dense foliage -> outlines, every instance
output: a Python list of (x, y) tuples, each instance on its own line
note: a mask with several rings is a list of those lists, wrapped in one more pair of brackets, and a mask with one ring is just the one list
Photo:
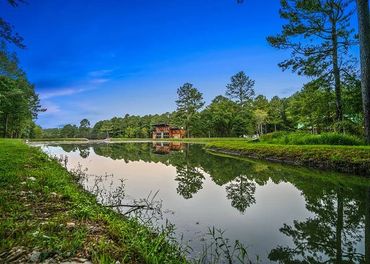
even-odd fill
[(29, 84), (27, 80), (22, 77), (15, 79), (4, 76), (0, 76), (0, 130), (3, 137), (10, 137), (14, 138), (25, 137), (29, 137), (37, 133), (37, 128), (32, 120), (37, 117), (37, 113), (41, 110), (37, 94), (35, 93), (33, 85)]
[(363, 145), (364, 141), (355, 136), (337, 133), (330, 133), (312, 134), (300, 132), (289, 133), (282, 131), (280, 132), (276, 132), (265, 134), (260, 137), (260, 141), (264, 143), (280, 144), (299, 145)]

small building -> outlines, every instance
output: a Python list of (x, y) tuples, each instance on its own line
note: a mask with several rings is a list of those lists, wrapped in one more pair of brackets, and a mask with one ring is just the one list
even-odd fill
[(186, 133), (186, 132), (183, 128), (171, 127), (167, 124), (165, 123), (161, 123), (153, 126), (152, 138), (155, 139), (174, 138), (184, 138)]
[(182, 151), (184, 147), (184, 144), (180, 142), (153, 142), (153, 152), (157, 154), (169, 154), (173, 151)]

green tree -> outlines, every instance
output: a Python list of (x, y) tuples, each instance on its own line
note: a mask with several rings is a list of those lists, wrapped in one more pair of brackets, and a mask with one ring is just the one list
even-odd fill
[(261, 95), (259, 95), (254, 99), (253, 104), (253, 112), (254, 118), (256, 125), (256, 132), (261, 135), (262, 134), (267, 131), (266, 126), (267, 128), (267, 124), (269, 121), (269, 117), (268, 113), (269, 109), (269, 104), (268, 100), (265, 96)]
[(113, 128), (112, 126), (112, 122), (107, 120), (106, 122), (105, 120), (100, 128), (100, 131), (104, 133), (105, 133), (107, 139), (108, 138), (110, 137), (110, 132), (111, 132)]
[(227, 96), (231, 99), (235, 99), (238, 104), (242, 106), (246, 103), (252, 100), (255, 94), (254, 89), (255, 81), (253, 80), (249, 77), (242, 71), (238, 72), (238, 73), (231, 77), (231, 82), (225, 87), (227, 88), (226, 92), (226, 96)]
[(123, 131), (124, 118), (114, 117), (111, 119), (112, 127), (112, 132), (111, 132), (113, 137), (122, 137), (123, 135), (124, 129)]
[(274, 47), (281, 49), (292, 49), (291, 58), (286, 60), (278, 65), (284, 70), (290, 68), (295, 72), (309, 76), (325, 78), (329, 81), (334, 83), (336, 110), (336, 120), (341, 122), (343, 115), (341, 92), (341, 74), (348, 63), (348, 52), (349, 48), (354, 42), (353, 30), (349, 28), (352, 12), (348, 7), (351, 1), (335, 0), (306, 1), (298, 0), (281, 0), (280, 16), (288, 22), (283, 26), (282, 33), (276, 36), (271, 36), (267, 38), (268, 42)]
[(50, 128), (46, 129), (43, 129), (43, 138), (57, 138), (61, 137), (60, 133), (60, 129), (58, 128)]
[(333, 124), (335, 113), (335, 109), (334, 96), (325, 80), (319, 80), (318, 79), (305, 84), (301, 91), (297, 92), (289, 98), (288, 109), (289, 118), (293, 121), (295, 128), (309, 129), (313, 132), (319, 132), (326, 129), (326, 130), (331, 129), (330, 125)]
[(227, 137), (236, 136), (241, 136), (249, 133), (254, 130), (253, 119), (252, 114), (249, 108), (239, 106), (238, 104), (223, 96), (216, 96), (208, 106), (202, 111), (199, 123), (204, 126), (203, 130), (208, 132), (208, 134), (203, 134), (206, 136)]
[(204, 103), (202, 93), (199, 92), (191, 83), (186, 83), (177, 90), (178, 98), (176, 101), (177, 107), (177, 111), (179, 115), (182, 119), (186, 129), (188, 137), (190, 136), (190, 126), (192, 119), (199, 110), (203, 107)]
[(209, 124), (209, 128), (211, 129), (213, 136), (223, 137), (227, 137), (232, 136), (232, 130), (233, 126), (237, 113), (237, 106), (234, 102), (223, 96), (217, 96), (211, 103), (204, 111), (202, 121), (208, 120)]
[(4, 76), (0, 76), (0, 130), (2, 133), (3, 137), (17, 137), (28, 136), (26, 131), (30, 132), (30, 128), (33, 119), (37, 118), (38, 112), (45, 110), (40, 107), (38, 95), (35, 92), (34, 87), (25, 78), (14, 79)]
[(262, 135), (264, 132), (263, 126), (266, 124), (268, 117), (268, 115), (267, 111), (259, 109), (257, 109), (253, 112), (255, 117), (256, 123), (256, 130), (258, 134)]
[(74, 138), (78, 136), (79, 132), (78, 127), (76, 125), (68, 124), (64, 126), (63, 127), (60, 133), (62, 138)]
[(29, 138), (35, 138), (40, 139), (38, 138), (43, 138), (43, 131), (41, 127), (37, 125), (33, 122), (32, 123), (32, 124), (30, 128)]
[(79, 132), (79, 136), (83, 138), (88, 138), (90, 133), (90, 122), (89, 120), (85, 118), (80, 121)]
[(266, 111), (268, 111), (269, 105), (268, 99), (264, 96), (263, 95), (259, 95), (254, 99), (253, 103), (253, 107), (254, 109), (258, 109)]
[(7, 50), (7, 47), (4, 42), (2, 44), (0, 41), (0, 74), (1, 76), (5, 76), (13, 79), (24, 78), (25, 74), (22, 69), (19, 68), (18, 63), (18, 59), (15, 53), (14, 52), (12, 53)]
[(341, 130), (345, 133), (355, 134), (361, 137), (364, 135), (363, 130), (364, 121), (364, 117), (362, 109), (361, 81), (354, 75), (347, 75), (343, 82), (342, 88), (343, 100), (343, 110), (344, 120), (341, 122), (335, 124), (335, 130)]
[(274, 131), (277, 131), (277, 127), (282, 125), (284, 122), (285, 114), (285, 110), (283, 100), (281, 100), (278, 96), (274, 96), (270, 101), (268, 107), (268, 109), (269, 123), (273, 125), (274, 127)]

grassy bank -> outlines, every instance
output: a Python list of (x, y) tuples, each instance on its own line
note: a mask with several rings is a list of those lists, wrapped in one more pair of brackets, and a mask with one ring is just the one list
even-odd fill
[(118, 261), (122, 263), (185, 263), (177, 247), (166, 242), (165, 234), (156, 234), (133, 219), (128, 219), (98, 204), (93, 196), (82, 189), (68, 172), (56, 161), (51, 159), (45, 154), (17, 140), (0, 140), (0, 258), (6, 262), (16, 261), (23, 263), (33, 260), (42, 261), (50, 258), (58, 262), (75, 258), (86, 259), (96, 263), (114, 263)]
[(260, 137), (260, 142), (263, 143), (273, 144), (294, 145), (340, 145), (359, 146), (365, 144), (364, 140), (353, 135), (332, 132), (328, 133), (314, 134), (302, 132), (293, 132), (279, 131), (281, 132), (276, 132), (265, 134)]
[(284, 163), (332, 170), (366, 176), (370, 176), (370, 147), (364, 146), (341, 146), (319, 145), (282, 145), (274, 144), (252, 143), (236, 141), (220, 141), (207, 143), (206, 149), (220, 153), (242, 156), (252, 158)]

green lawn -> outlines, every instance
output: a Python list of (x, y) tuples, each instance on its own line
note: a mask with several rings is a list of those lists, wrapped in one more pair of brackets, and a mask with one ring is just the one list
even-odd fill
[(206, 148), (212, 151), (238, 155), (253, 158), (300, 165), (333, 170), (368, 176), (370, 176), (370, 146), (342, 146), (320, 145), (285, 145), (256, 143), (224, 140), (225, 141), (211, 142), (206, 144)]
[[(73, 178), (59, 163), (37, 149), (30, 147), (19, 140), (0, 140), (0, 259), (6, 259), (8, 252), (23, 252), (22, 257), (27, 258), (27, 253), (40, 251), (39, 261), (50, 258), (60, 261), (76, 257), (85, 258), (97, 263), (114, 263), (118, 260), (122, 263), (186, 263), (185, 259), (181, 255), (177, 247), (166, 242), (165, 234), (156, 234), (134, 220), (125, 218), (111, 210), (99, 205), (95, 200), (94, 196), (83, 191)], [(28, 262), (24, 258), (22, 262)]]

